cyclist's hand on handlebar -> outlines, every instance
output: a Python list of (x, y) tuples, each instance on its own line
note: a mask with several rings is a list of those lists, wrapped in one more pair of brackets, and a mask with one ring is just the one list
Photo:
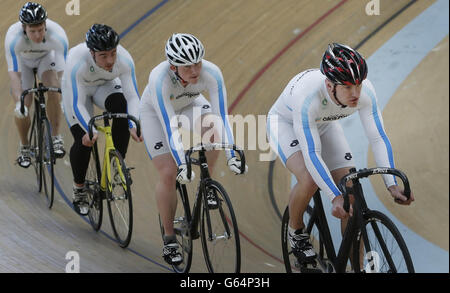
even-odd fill
[(138, 142), (138, 143), (143, 141), (143, 139), (142, 132), (140, 137), (137, 136), (137, 130), (134, 126), (133, 128), (129, 129), (131, 137), (132, 137), (134, 141)]
[(91, 141), (87, 132), (82, 138), (82, 143), (84, 146), (91, 147), (93, 146), (98, 137), (98, 133), (93, 133), (93, 137)]
[(187, 171), (187, 165), (185, 164), (183, 164), (178, 167), (178, 168), (176, 180), (181, 184), (185, 184), (190, 182), (195, 179), (195, 174), (193, 170), (191, 170), (191, 178), (189, 181)]
[[(229, 159), (227, 163), (228, 167), (229, 165), (230, 170), (236, 174), (241, 174), (241, 161), (235, 157)], [(244, 174), (248, 172), (248, 167), (246, 164)]]
[(413, 200), (414, 202), (414, 197), (412, 191), (411, 191), (409, 200), (407, 200), (407, 198), (403, 193), (404, 191), (397, 185), (393, 185), (388, 188), (388, 189), (394, 199), (395, 202), (402, 205), (410, 205)]
[(333, 199), (332, 204), (332, 215), (337, 218), (341, 219), (345, 219), (349, 217), (353, 216), (353, 209), (351, 203), (350, 206), (349, 213), (347, 213), (343, 207), (344, 201), (344, 199), (342, 195), (341, 196), (337, 196)]
[(28, 109), (26, 105), (24, 105), (24, 113), (22, 113), (20, 109), (21, 107), (21, 103), (19, 100), (16, 104), (15, 110), (15, 114), (17, 118), (22, 119), (26, 118), (28, 115)]

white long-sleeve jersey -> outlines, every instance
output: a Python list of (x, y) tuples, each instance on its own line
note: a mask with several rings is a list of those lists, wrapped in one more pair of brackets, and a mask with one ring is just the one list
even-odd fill
[[(271, 109), (269, 114), (277, 114), (281, 117), (293, 123), (294, 130), (300, 144), (307, 169), (316, 183), (323, 192), (332, 198), (341, 194), (334, 182), (330, 173), (321, 156), (321, 142), (318, 128), (320, 124), (327, 123), (344, 118), (358, 111), (364, 129), (372, 148), (377, 166), (394, 168), (394, 161), (392, 147), (384, 129), (382, 116), (377, 104), (377, 100), (374, 88), (370, 81), (366, 79), (362, 84), (361, 95), (357, 107), (347, 107), (343, 108), (333, 102), (327, 91), (325, 83), (326, 77), (317, 69), (311, 69), (300, 73), (293, 78), (286, 87)], [(386, 186), (396, 185), (395, 177), (391, 175), (382, 175)]]
[(120, 45), (117, 46), (117, 58), (112, 71), (105, 70), (97, 66), (88, 48), (85, 43), (81, 43), (70, 49), (67, 60), (62, 80), (62, 87), (65, 113), (70, 125), (77, 123), (84, 128), (87, 133), (88, 129), (88, 124), (90, 117), (86, 104), (87, 95), (83, 94), (79, 94), (82, 87), (91, 87), (100, 86), (119, 77), (121, 85), (127, 104), (128, 113), (138, 118), (139, 95), (135, 73), (135, 67), (133, 59), (127, 50)]
[[(141, 108), (152, 107), (156, 110), (162, 126), (169, 141), (172, 155), (178, 166), (185, 163), (184, 151), (179, 132), (177, 126), (169, 122), (175, 117), (176, 112), (188, 106), (199, 96), (201, 92), (207, 91), (209, 93), (212, 113), (221, 118), (223, 130), (222, 138), (224, 143), (233, 144), (234, 140), (227, 115), (227, 95), (222, 73), (220, 69), (214, 64), (204, 59), (202, 61), (202, 68), (197, 84), (189, 84), (184, 88), (172, 70), (170, 70), (170, 64), (166, 61), (162, 62), (152, 70), (149, 76), (149, 80), (141, 99)], [(235, 157), (234, 151), (227, 151), (227, 158)]]
[(39, 43), (35, 43), (28, 38), (24, 33), (22, 23), (18, 22), (12, 25), (8, 30), (5, 37), (5, 54), (8, 67), (8, 71), (21, 72), (21, 63), (18, 59), (19, 57), (31, 60), (37, 59), (46, 55), (54, 49), (56, 60), (65, 60), (68, 52), (68, 38), (63, 28), (55, 22), (47, 18), (46, 23), (47, 31), (43, 42)]

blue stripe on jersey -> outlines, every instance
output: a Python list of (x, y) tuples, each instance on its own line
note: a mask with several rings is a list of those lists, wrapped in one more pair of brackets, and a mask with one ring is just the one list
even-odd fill
[(333, 192), (336, 197), (342, 194), (337, 188), (332, 179), (328, 175), (324, 167), (321, 163), (315, 152), (315, 146), (313, 138), (310, 130), (309, 119), (308, 119), (310, 107), (315, 96), (311, 95), (306, 98), (304, 103), (301, 108), (302, 118), (302, 124), (304, 133), (306, 138), (308, 151), (307, 152), (313, 164), (320, 176), (324, 181), (332, 192)]
[(63, 45), (64, 51), (64, 60), (66, 60), (68, 49), (68, 44), (64, 38), (59, 35), (55, 33), (52, 35), (57, 38), (61, 43)]
[(87, 132), (88, 130), (88, 125), (86, 121), (83, 118), (78, 108), (78, 97), (77, 78), (77, 74), (78, 70), (82, 64), (83, 62), (81, 61), (75, 65), (72, 69), (71, 74), (72, 91), (73, 97), (73, 107), (75, 114), (79, 121), (86, 130)]
[[(229, 144), (234, 144), (234, 141), (232, 133), (230, 127), (226, 118), (227, 112), (227, 111), (224, 98), (223, 89), (223, 84), (222, 79), (220, 75), (217, 71), (212, 68), (208, 66), (204, 66), (204, 69), (209, 73), (216, 79), (218, 87), (219, 103), (220, 113), (228, 139)], [(234, 151), (230, 151), (231, 156), (235, 158), (235, 154)]]
[(10, 53), (12, 57), (13, 63), (13, 70), (14, 72), (18, 72), (18, 62), (17, 57), (15, 53), (15, 47), (17, 43), (22, 35), (20, 34), (16, 36), (13, 41), (10, 45)]
[(156, 91), (158, 103), (164, 122), (168, 136), (169, 143), (171, 150), (172, 153), (175, 159), (178, 166), (182, 164), (180, 157), (178, 155), (177, 151), (174, 147), (174, 143), (169, 119), (168, 114), (165, 107), (163, 98), (162, 93), (162, 88), (163, 80), (167, 73), (163, 72), (159, 77), (157, 80), (156, 89)]
[(282, 150), (277, 138), (278, 137), (274, 137), (271, 135), (270, 126), (271, 125), (270, 122), (271, 116), (269, 113), (267, 120), (267, 126), (266, 126), (269, 139), (272, 139), (275, 144), (277, 147), (278, 153), (284, 164), (286, 164), (286, 160), (287, 160), (285, 155)]
[[(132, 60), (129, 59), (123, 56), (119, 56), (120, 59), (128, 64), (131, 70), (131, 75), (134, 87), (137, 95), (140, 101), (141, 98), (139, 94), (135, 73), (135, 68), (133, 64)], [(129, 119), (128, 123), (130, 130), (133, 126), (130, 120)], [(127, 112), (129, 115), (128, 110), (128, 104), (127, 107)]]
[(125, 62), (130, 66), (131, 70), (131, 74), (134, 87), (137, 95), (139, 99), (141, 98), (139, 94), (136, 78), (135, 71), (135, 67), (132, 61), (132, 60), (129, 59), (123, 56), (118, 57)]
[(152, 160), (152, 156), (150, 154), (150, 150), (149, 152), (148, 147), (145, 140), (144, 139), (144, 143), (147, 153), (151, 160)]
[[(395, 168), (394, 164), (393, 153), (392, 147), (388, 137), (383, 129), (378, 110), (377, 105), (377, 101), (376, 101), (374, 93), (366, 87), (364, 87), (365, 91), (364, 92), (370, 97), (372, 104), (372, 111), (374, 119), (377, 129), (385, 144), (388, 156), (390, 167), (391, 168)], [(394, 175), (394, 180), (397, 185), (397, 183), (396, 178)]]

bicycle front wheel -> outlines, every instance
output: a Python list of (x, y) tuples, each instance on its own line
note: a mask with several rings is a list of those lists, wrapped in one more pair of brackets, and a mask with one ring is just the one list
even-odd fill
[(102, 191), (100, 186), (101, 178), (101, 171), (98, 158), (97, 145), (96, 143), (91, 151), (91, 157), (86, 175), (85, 184), (88, 191), (88, 196), (89, 208), (88, 217), (91, 225), (94, 230), (97, 231), (99, 230), (102, 224), (103, 210), (103, 199), (104, 191)]
[(42, 148), (41, 156), (41, 160), (42, 164), (41, 169), (42, 175), (41, 175), (44, 194), (45, 194), (47, 206), (49, 209), (52, 207), (54, 198), (54, 170), (55, 158), (52, 139), (51, 132), (51, 128), (48, 119), (44, 119), (41, 124), (41, 131), (42, 137), (41, 150)]
[[(354, 268), (355, 272), (394, 273), (414, 273), (414, 267), (408, 249), (404, 240), (396, 226), (387, 216), (380, 212), (370, 210), (364, 214), (364, 222), (363, 226), (357, 235), (354, 247), (355, 247), (353, 257), (355, 264)], [(359, 251), (361, 247), (365, 251)], [(364, 245), (360, 245), (362, 240)]]
[(107, 177), (107, 190), (108, 194), (107, 198), (108, 208), (112, 228), (115, 236), (120, 246), (124, 248), (128, 246), (131, 239), (133, 225), (132, 202), (130, 183), (130, 175), (128, 170), (122, 157), (118, 151), (114, 150), (109, 152), (110, 159), (110, 170), (103, 170), (109, 172), (110, 172)]
[(38, 192), (41, 192), (42, 188), (42, 174), (41, 167), (42, 169), (41, 154), (40, 141), (41, 137), (37, 121), (37, 114), (35, 113), (33, 117), (33, 120), (32, 125), (30, 129), (29, 139), (30, 145), (30, 151), (32, 162), (36, 175), (37, 178)]
[(203, 195), (200, 232), (203, 251), (207, 267), (210, 273), (240, 273), (241, 256), (239, 234), (236, 218), (229, 197), (221, 184), (211, 179), (206, 186), (206, 192), (212, 192), (215, 196), (217, 204), (214, 208), (210, 208), (205, 200), (207, 195)]

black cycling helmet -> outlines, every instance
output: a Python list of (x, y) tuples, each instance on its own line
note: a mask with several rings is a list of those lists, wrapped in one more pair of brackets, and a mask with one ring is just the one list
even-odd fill
[(336, 84), (345, 85), (360, 85), (364, 79), (366, 79), (368, 71), (367, 65), (365, 59), (355, 50), (345, 45), (336, 43), (328, 44), (328, 47), (323, 56), (320, 68), (321, 72), (331, 81)]
[(37, 3), (31, 2), (27, 2), (22, 8), (20, 11), (19, 16), (19, 20), (20, 20), (22, 24), (31, 25), (40, 24), (44, 22), (47, 18), (47, 13), (43, 6)]
[(94, 51), (107, 51), (116, 48), (119, 43), (120, 38), (118, 34), (110, 27), (106, 25), (102, 24), (93, 24), (86, 34), (86, 44), (88, 48)]

